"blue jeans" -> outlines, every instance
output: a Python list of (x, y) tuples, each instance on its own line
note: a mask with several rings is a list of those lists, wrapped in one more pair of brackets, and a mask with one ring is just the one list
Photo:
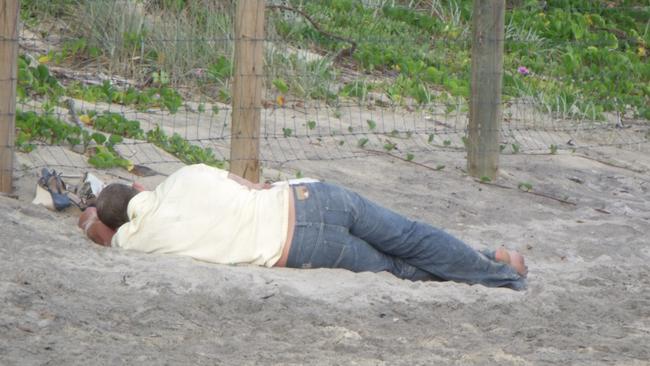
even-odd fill
[(296, 216), (295, 229), (286, 267), (299, 268), (343, 268), (356, 272), (376, 272), (387, 271), (400, 278), (412, 280), (450, 280), (493, 287), (506, 286), (520, 291), (526, 287), (526, 280), (508, 265), (494, 261), (494, 251), (478, 252), (460, 240), (433, 226), (412, 220), (376, 204), (353, 192), (337, 186), (324, 183), (310, 183), (293, 186)]

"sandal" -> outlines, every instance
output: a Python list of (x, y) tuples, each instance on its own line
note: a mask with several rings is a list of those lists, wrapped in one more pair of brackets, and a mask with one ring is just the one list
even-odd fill
[(47, 168), (43, 168), (38, 183), (39, 185), (50, 193), (52, 200), (55, 209), (59, 211), (63, 210), (71, 205), (71, 201), (66, 192), (66, 186), (61, 177), (61, 173), (57, 174), (55, 170), (49, 172)]
[(96, 196), (93, 190), (91, 182), (85, 180), (78, 189), (76, 193), (80, 199), (80, 203), (81, 203), (80, 207), (82, 211), (89, 207), (94, 207), (96, 200)]

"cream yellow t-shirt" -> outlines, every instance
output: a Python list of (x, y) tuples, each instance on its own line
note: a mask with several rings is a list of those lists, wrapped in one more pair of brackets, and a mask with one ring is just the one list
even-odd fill
[(196, 259), (220, 264), (253, 264), (271, 267), (279, 260), (287, 235), (289, 215), (289, 200), (290, 188), (286, 182), (265, 190), (251, 190), (228, 178), (227, 171), (200, 164), (183, 167), (171, 175), (153, 191), (141, 192), (130, 200), (127, 211), (130, 221), (120, 227), (112, 240), (112, 246), (150, 253), (167, 253), (189, 256)]

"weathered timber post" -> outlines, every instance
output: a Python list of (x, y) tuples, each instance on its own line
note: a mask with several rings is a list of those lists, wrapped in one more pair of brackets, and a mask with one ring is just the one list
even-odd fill
[(480, 178), (487, 177), (493, 180), (497, 177), (500, 150), (499, 145), (499, 136), (503, 111), (501, 101), (503, 67), (505, 0), (474, 0), (473, 23), (472, 70), (468, 142), (468, 171), (470, 175)]
[(17, 31), (19, 8), (19, 0), (0, 0), (0, 192), (11, 193), (12, 189), (13, 166), (14, 152), (15, 118), (17, 71), (18, 31)]
[(232, 113), (230, 167), (230, 171), (255, 183), (259, 182), (260, 171), (259, 160), (259, 143), (261, 112), (261, 102), (263, 90), (264, 29), (265, 7), (265, 0), (239, 0), (236, 8), (235, 31), (235, 52), (234, 79), (232, 89)]

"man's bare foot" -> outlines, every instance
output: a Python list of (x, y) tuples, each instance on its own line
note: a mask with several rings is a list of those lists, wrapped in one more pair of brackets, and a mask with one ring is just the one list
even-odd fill
[(528, 271), (524, 258), (521, 254), (516, 251), (512, 250), (508, 250), (500, 246), (495, 253), (495, 257), (496, 261), (504, 263), (509, 265), (515, 269), (521, 276), (526, 277)]

